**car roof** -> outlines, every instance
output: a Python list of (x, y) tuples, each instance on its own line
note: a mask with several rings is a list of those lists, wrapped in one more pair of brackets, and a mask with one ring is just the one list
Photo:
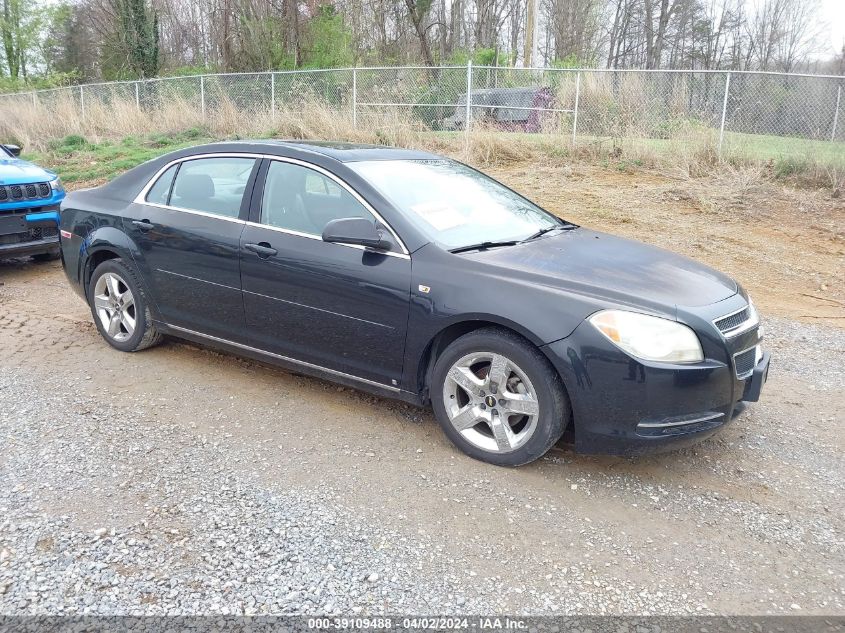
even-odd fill
[(256, 152), (287, 157), (291, 151), (298, 153), (307, 152), (321, 155), (344, 163), (373, 160), (443, 160), (444, 157), (425, 151), (388, 147), (384, 146), (333, 141), (317, 141), (261, 139), (260, 140), (226, 141), (191, 148), (194, 152), (201, 153), (205, 150)]

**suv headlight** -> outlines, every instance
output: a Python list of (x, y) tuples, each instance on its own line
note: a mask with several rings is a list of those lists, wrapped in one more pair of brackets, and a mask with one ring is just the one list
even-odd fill
[(58, 192), (60, 193), (65, 191), (63, 184), (61, 181), (60, 177), (57, 177), (48, 183), (54, 192)]
[(692, 329), (678, 322), (638, 313), (619, 310), (606, 310), (595, 314), (589, 318), (590, 323), (612, 342), (627, 353), (644, 360), (674, 363), (690, 363), (699, 362), (704, 359), (703, 351), (698, 337)]

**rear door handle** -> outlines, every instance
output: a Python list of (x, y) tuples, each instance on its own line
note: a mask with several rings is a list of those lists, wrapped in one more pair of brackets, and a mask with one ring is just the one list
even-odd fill
[(146, 219), (138, 220), (132, 221), (132, 224), (139, 228), (142, 231), (148, 231), (154, 228), (154, 224), (153, 224)]
[(253, 243), (245, 243), (244, 248), (256, 253), (260, 258), (265, 259), (276, 255), (278, 251), (270, 246), (270, 244), (266, 242), (262, 242), (257, 244)]

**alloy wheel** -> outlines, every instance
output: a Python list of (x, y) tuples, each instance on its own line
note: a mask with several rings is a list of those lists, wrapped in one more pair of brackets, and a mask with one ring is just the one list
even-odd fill
[(134, 334), (136, 326), (136, 309), (134, 297), (126, 282), (118, 275), (112, 272), (105, 272), (96, 282), (94, 292), (94, 307), (106, 334), (115, 341), (122, 342), (127, 340)]
[(505, 355), (489, 352), (479, 352), (464, 356), (454, 363), (447, 374), (443, 389), (443, 399), (446, 412), (453, 427), (469, 442), (480, 449), (495, 453), (508, 453), (520, 448), (529, 440), (536, 430), (540, 409), (537, 393), (524, 371)]

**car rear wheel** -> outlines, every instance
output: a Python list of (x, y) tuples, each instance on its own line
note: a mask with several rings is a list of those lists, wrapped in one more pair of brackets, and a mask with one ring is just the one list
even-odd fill
[(531, 344), (512, 332), (497, 328), (486, 328), (468, 334), (454, 341), (440, 356), (435, 364), (431, 389), (433, 407), (437, 418), (445, 433), (456, 446), (472, 457), (498, 465), (517, 466), (536, 460), (548, 451), (561, 437), (571, 417), (568, 399), (559, 376), (546, 358)]
[(98, 265), (91, 277), (88, 295), (91, 309), (97, 329), (106, 341), (118, 350), (129, 352), (142, 350), (160, 342), (161, 338), (152, 321), (144, 292), (135, 273), (118, 258), (108, 260)]

